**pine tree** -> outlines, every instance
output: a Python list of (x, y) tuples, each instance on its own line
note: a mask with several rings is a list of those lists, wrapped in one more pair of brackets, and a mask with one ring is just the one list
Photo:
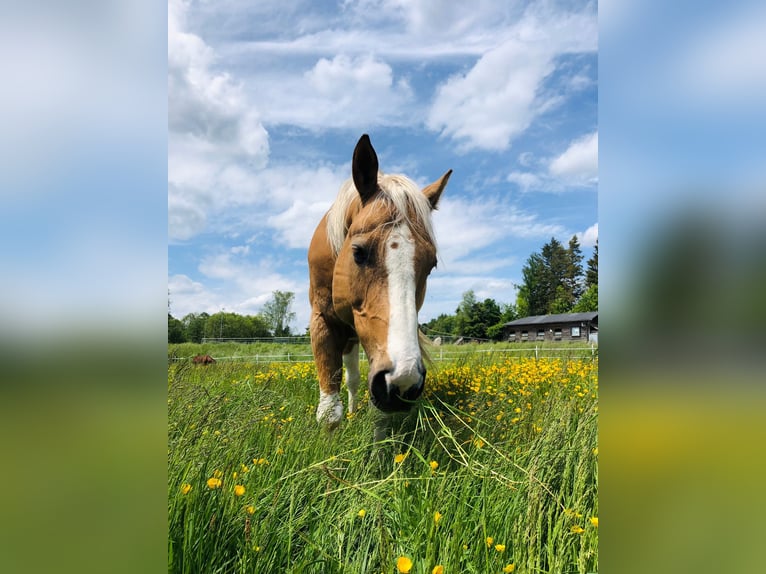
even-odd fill
[(593, 256), (588, 260), (587, 264), (587, 268), (585, 282), (587, 288), (598, 285), (598, 239), (595, 245), (594, 252)]

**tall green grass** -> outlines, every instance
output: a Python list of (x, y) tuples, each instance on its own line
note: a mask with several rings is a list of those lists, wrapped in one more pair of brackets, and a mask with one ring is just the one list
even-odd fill
[[(597, 529), (589, 519), (597, 516), (597, 392), (594, 377), (563, 374), (566, 362), (552, 367), (550, 380), (529, 384), (520, 397), (502, 389), (523, 388), (508, 378), (511, 371), (497, 358), (479, 356), (453, 364), (435, 364), (429, 374), (430, 390), (416, 410), (391, 420), (389, 438), (373, 444), (373, 428), (379, 415), (366, 405), (331, 434), (320, 429), (314, 417), (318, 387), (312, 365), (260, 365), (244, 362), (222, 362), (206, 367), (171, 361), (168, 373), (169, 443), (168, 456), (169, 572), (202, 572), (395, 573), (397, 557), (406, 555), (413, 561), (412, 573), (430, 573), (437, 564), (447, 572), (501, 573), (513, 563), (515, 572), (588, 572), (597, 571)], [(209, 489), (208, 479), (219, 477), (221, 487)], [(244, 495), (235, 496), (234, 485), (244, 486)], [(572, 391), (576, 383), (588, 393)]]

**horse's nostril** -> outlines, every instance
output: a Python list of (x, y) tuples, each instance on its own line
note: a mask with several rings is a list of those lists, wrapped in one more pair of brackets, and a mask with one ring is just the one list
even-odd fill
[(388, 384), (386, 380), (386, 376), (391, 371), (381, 370), (374, 374), (370, 383), (370, 390), (374, 403), (379, 404), (386, 404), (389, 400)]

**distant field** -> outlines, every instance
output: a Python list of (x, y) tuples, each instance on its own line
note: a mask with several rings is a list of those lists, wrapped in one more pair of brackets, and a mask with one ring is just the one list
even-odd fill
[[(310, 354), (309, 346), (289, 345), (277, 347), (225, 344), (171, 346), (169, 359), (204, 353), (227, 358), (209, 366), (195, 366), (184, 360), (168, 360), (169, 572), (391, 573), (405, 571), (410, 560), (412, 573), (452, 572), (596, 572), (598, 551), (597, 444), (598, 399), (597, 348), (550, 344), (534, 359), (534, 346), (494, 345), (447, 346), (437, 349), (463, 354), (436, 362), (430, 367), (426, 393), (418, 408), (394, 420), (392, 437), (377, 445), (371, 442), (375, 413), (366, 403), (332, 435), (320, 430), (315, 420), (317, 385), (313, 363), (259, 363), (244, 357)], [(504, 352), (484, 352), (521, 348), (533, 357)]]

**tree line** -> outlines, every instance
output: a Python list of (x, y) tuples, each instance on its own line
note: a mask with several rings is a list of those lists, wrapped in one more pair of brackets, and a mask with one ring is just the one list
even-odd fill
[(530, 255), (522, 269), (522, 283), (517, 286), (517, 297), (514, 304), (499, 303), (490, 297), (479, 302), (473, 290), (465, 292), (461, 302), (453, 315), (443, 314), (420, 326), (428, 336), (443, 335), (479, 339), (497, 340), (501, 338), (505, 323), (523, 317), (574, 312), (598, 311), (598, 243), (596, 243), (592, 257), (587, 261), (587, 268), (583, 269), (582, 261), (584, 257), (577, 237), (573, 235), (567, 247), (553, 237), (541, 250)]
[(168, 343), (194, 342), (199, 343), (205, 338), (243, 338), (284, 337), (292, 335), (290, 324), (295, 318), (295, 313), (291, 310), (295, 295), (291, 292), (273, 291), (271, 300), (266, 303), (260, 313), (253, 315), (240, 315), (235, 313), (222, 311), (211, 315), (205, 312), (187, 314), (181, 319), (174, 318), (168, 311)]
[[(420, 326), (428, 336), (442, 335), (478, 339), (497, 340), (501, 338), (504, 324), (515, 319), (531, 316), (575, 312), (598, 311), (598, 242), (591, 257), (587, 262), (587, 267), (583, 268), (583, 254), (577, 237), (573, 236), (566, 247), (553, 237), (541, 250), (530, 255), (522, 269), (522, 282), (517, 286), (517, 296), (514, 304), (499, 303), (490, 297), (480, 302), (472, 290), (466, 292), (453, 315), (443, 314)], [(201, 342), (203, 338), (238, 338), (281, 337), (292, 335), (290, 324), (295, 318), (295, 313), (291, 310), (294, 299), (294, 292), (273, 291), (271, 299), (258, 314), (245, 316), (223, 311), (211, 315), (207, 313), (191, 313), (178, 320), (168, 313), (168, 343)]]

